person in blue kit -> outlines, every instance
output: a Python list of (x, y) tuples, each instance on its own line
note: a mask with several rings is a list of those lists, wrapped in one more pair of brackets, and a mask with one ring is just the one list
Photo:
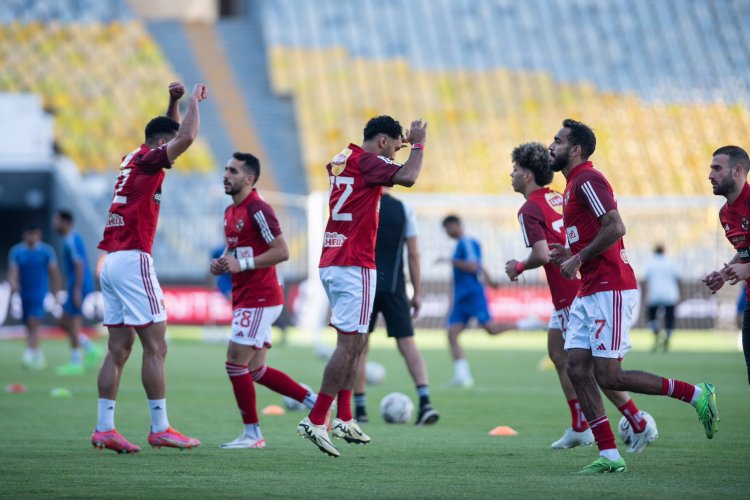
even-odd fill
[(460, 218), (455, 215), (448, 215), (443, 221), (442, 225), (448, 236), (458, 241), (452, 258), (440, 258), (438, 262), (450, 262), (453, 267), (453, 305), (447, 322), (449, 342), (454, 363), (454, 378), (450, 385), (468, 387), (473, 386), (473, 378), (464, 352), (458, 342), (459, 334), (464, 330), (471, 319), (475, 318), (485, 331), (492, 335), (496, 335), (515, 327), (515, 325), (491, 321), (483, 281), (493, 288), (498, 286), (482, 266), (482, 256), (480, 244), (475, 238), (465, 235)]
[(58, 210), (53, 219), (53, 228), (63, 239), (63, 254), (61, 266), (66, 280), (67, 299), (63, 305), (63, 314), (61, 320), (61, 325), (70, 339), (71, 351), (70, 362), (57, 368), (57, 374), (63, 376), (83, 375), (86, 370), (97, 368), (103, 356), (103, 350), (92, 342), (87, 335), (81, 331), (83, 314), (82, 309), (83, 302), (90, 293), (94, 291), (94, 282), (85, 246), (82, 237), (73, 229), (74, 221), (73, 214), (65, 210)]
[[(214, 277), (215, 283), (218, 290), (231, 302), (232, 284), (231, 273), (225, 273)], [(211, 256), (212, 259), (218, 259), (223, 256), (226, 248), (224, 243), (213, 250)]]
[(42, 232), (39, 226), (30, 225), (23, 232), (22, 241), (12, 247), (9, 253), (8, 276), (12, 291), (20, 295), (22, 307), (22, 317), (27, 329), (27, 348), (22, 355), (22, 364), (25, 368), (37, 370), (42, 369), (47, 365), (43, 352), (39, 346), (39, 328), (42, 320), (45, 315), (44, 300), (50, 289), (50, 282), (55, 297), (59, 288), (59, 277), (55, 252), (51, 246), (41, 241), (42, 237)]

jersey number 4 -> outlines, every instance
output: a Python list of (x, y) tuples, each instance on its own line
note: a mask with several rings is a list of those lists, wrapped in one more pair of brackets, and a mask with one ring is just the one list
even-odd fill
[(335, 221), (352, 221), (352, 213), (343, 213), (341, 210), (349, 196), (352, 194), (353, 190), (354, 178), (350, 177), (330, 176), (329, 197), (332, 197), (334, 189), (342, 188), (345, 190), (340, 195), (335, 205), (331, 211), (331, 218)]

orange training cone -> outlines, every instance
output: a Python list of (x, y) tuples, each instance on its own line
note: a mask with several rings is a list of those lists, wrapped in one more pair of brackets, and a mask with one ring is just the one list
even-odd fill
[(281, 407), (277, 405), (269, 405), (262, 409), (262, 414), (268, 416), (284, 415), (285, 414), (285, 410)]
[(487, 433), (492, 436), (514, 436), (518, 434), (518, 432), (508, 426), (498, 426), (491, 430)]

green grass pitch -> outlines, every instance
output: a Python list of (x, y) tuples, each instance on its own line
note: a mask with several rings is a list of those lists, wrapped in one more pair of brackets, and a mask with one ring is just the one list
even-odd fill
[[(147, 446), (148, 414), (140, 378), (140, 347), (136, 347), (124, 374), (117, 405), (116, 428), (144, 450), (136, 456), (95, 451), (88, 440), (96, 420), (96, 373), (74, 378), (61, 378), (54, 375), (54, 366), (66, 360), (68, 349), (63, 341), (44, 341), (49, 368), (37, 373), (20, 369), (21, 341), (4, 341), (0, 350), (0, 385), (16, 382), (27, 384), (27, 394), (0, 394), (0, 493), (4, 497), (109, 498), (328, 497), (427, 498), (470, 497), (519, 498), (750, 498), (750, 398), (742, 356), (732, 335), (677, 332), (672, 353), (649, 353), (650, 335), (644, 332), (634, 333), (634, 348), (624, 361), (626, 368), (641, 369), (694, 382), (708, 380), (716, 384), (721, 421), (715, 438), (707, 440), (691, 406), (668, 398), (635, 395), (636, 403), (655, 417), (661, 437), (641, 455), (624, 454), (630, 470), (623, 474), (581, 478), (570, 473), (596, 459), (596, 447), (559, 451), (547, 448), (569, 424), (568, 411), (553, 370), (541, 368), (546, 339), (542, 333), (513, 333), (493, 339), (473, 330), (463, 335), (477, 386), (470, 390), (447, 388), (453, 370), (442, 333), (420, 331), (417, 338), (430, 371), (432, 399), (442, 418), (435, 427), (384, 424), (378, 414), (378, 403), (385, 394), (396, 390), (417, 399), (402, 360), (391, 341), (380, 331), (374, 335), (371, 357), (388, 368), (385, 382), (368, 390), (371, 423), (364, 427), (374, 441), (363, 447), (337, 441), (342, 458), (330, 458), (296, 435), (295, 427), (303, 413), (261, 417), (262, 430), (269, 446), (263, 450), (220, 450), (217, 446), (238, 436), (242, 426), (223, 366), (225, 346), (192, 340), (202, 329), (169, 327), (174, 337), (167, 360), (169, 417), (173, 427), (202, 439), (203, 445), (195, 450), (153, 449)], [(287, 346), (273, 348), (268, 363), (318, 389), (324, 364), (313, 353), (302, 333), (294, 332)], [(281, 397), (258, 386), (259, 407), (281, 403)], [(513, 437), (488, 437), (488, 430), (504, 424), (519, 432)], [(72, 398), (50, 398), (50, 389), (61, 386), (73, 390)], [(608, 413), (615, 426), (621, 416), (608, 402)]]

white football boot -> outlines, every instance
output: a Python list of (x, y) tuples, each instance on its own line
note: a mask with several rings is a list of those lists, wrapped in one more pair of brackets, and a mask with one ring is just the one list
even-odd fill
[(560, 439), (551, 444), (551, 449), (567, 449), (579, 446), (588, 446), (594, 443), (594, 437), (590, 428), (580, 432), (575, 431), (571, 428), (566, 429), (566, 430)]
[(351, 444), (368, 444), (371, 440), (371, 438), (363, 432), (354, 419), (345, 422), (338, 418), (334, 418), (332, 426), (332, 433), (334, 437), (342, 439)]
[(630, 446), (626, 451), (630, 453), (636, 453), (641, 452), (651, 443), (658, 438), (658, 430), (656, 424), (653, 420), (646, 420), (647, 424), (643, 432), (639, 433), (632, 432), (630, 442)]
[(266, 443), (264, 438), (256, 439), (252, 438), (243, 433), (236, 439), (230, 442), (220, 445), (220, 449), (242, 449), (247, 448), (249, 449), (266, 448)]
[(308, 417), (306, 417), (300, 421), (297, 427), (297, 431), (299, 435), (310, 440), (323, 452), (334, 457), (339, 457), (340, 453), (332, 443), (330, 439), (325, 425), (316, 425), (312, 424)]

